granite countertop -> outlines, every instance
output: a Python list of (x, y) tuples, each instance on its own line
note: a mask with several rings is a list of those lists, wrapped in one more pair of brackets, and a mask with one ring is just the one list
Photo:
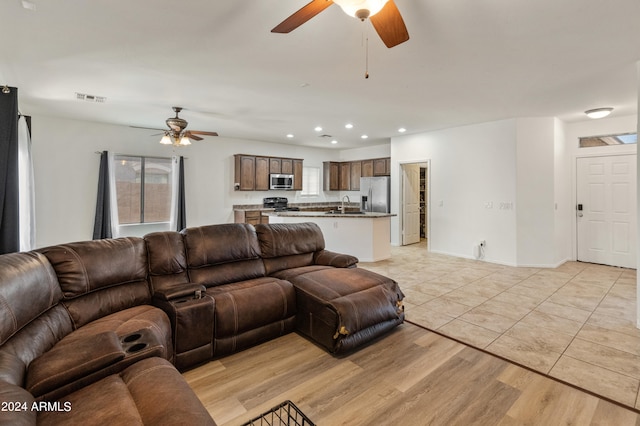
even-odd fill
[(285, 217), (330, 217), (371, 219), (372, 218), (379, 218), (397, 216), (396, 214), (388, 213), (369, 212), (361, 213), (332, 213), (320, 211), (287, 211), (277, 212), (273, 211), (263, 213), (263, 215)]
[[(341, 205), (341, 201), (335, 201), (331, 202), (302, 203), (289, 203), (288, 206), (291, 207), (297, 207), (303, 210), (311, 211), (314, 208), (321, 208), (332, 207), (336, 208)], [(233, 211), (261, 211), (265, 212), (274, 211), (274, 208), (266, 208), (261, 204), (254, 204), (250, 205), (233, 205)], [(360, 203), (354, 202), (344, 203), (345, 207), (353, 209), (354, 208), (360, 209)]]

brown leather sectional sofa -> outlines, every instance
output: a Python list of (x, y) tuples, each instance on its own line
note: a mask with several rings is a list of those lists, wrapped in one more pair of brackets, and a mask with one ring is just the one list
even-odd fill
[(168, 424), (216, 424), (178, 372), (296, 330), (335, 354), (347, 352), (381, 335), (403, 321), (402, 292), (393, 280), (356, 267), (356, 257), (326, 251), (321, 231), (315, 224), (265, 225), (227, 224), (188, 228), (180, 232), (151, 233), (142, 238), (125, 238), (69, 243), (28, 252), (0, 255), (0, 424), (58, 424)]

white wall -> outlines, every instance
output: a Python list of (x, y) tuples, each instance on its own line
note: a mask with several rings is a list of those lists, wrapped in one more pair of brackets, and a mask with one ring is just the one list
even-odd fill
[[(430, 246), (432, 251), (470, 258), (474, 256), (474, 248), (482, 239), (487, 241), (485, 256), (486, 261), (513, 265), (517, 263), (516, 228), (516, 120), (500, 121), (393, 138), (391, 142), (392, 170), (392, 212), (397, 213), (400, 200), (400, 163), (431, 161), (430, 166)], [(392, 244), (399, 244), (401, 240), (399, 221), (396, 217), (392, 222)]]
[(516, 139), (517, 189), (516, 218), (517, 262), (518, 266), (550, 266), (558, 264), (555, 247), (556, 240), (555, 227), (555, 124), (554, 118), (522, 118), (517, 120)]
[[(95, 211), (99, 158), (95, 151), (107, 150), (114, 153), (168, 157), (174, 156), (174, 148), (158, 144), (158, 137), (151, 137), (152, 131), (121, 126), (43, 116), (33, 116), (32, 138), (36, 188), (36, 245), (40, 247), (72, 241), (91, 239)], [(340, 160), (341, 151), (333, 149), (322, 149), (217, 137), (194, 143), (189, 148), (175, 149), (175, 154), (185, 156), (186, 205), (188, 226), (196, 226), (233, 221), (233, 204), (261, 204), (264, 196), (286, 196), (292, 202), (338, 201), (341, 195), (338, 191), (322, 192), (319, 197), (301, 198), (298, 191), (233, 191), (234, 166), (233, 155), (239, 153), (279, 156), (304, 159), (304, 166), (322, 167), (322, 161)], [(355, 152), (363, 158), (372, 158), (385, 150), (384, 146), (361, 149)], [(155, 230), (147, 227), (137, 233), (142, 234)]]

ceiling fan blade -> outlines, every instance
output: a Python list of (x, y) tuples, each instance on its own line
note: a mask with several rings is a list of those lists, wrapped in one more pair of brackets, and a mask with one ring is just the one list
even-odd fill
[(389, 0), (385, 5), (381, 11), (369, 18), (376, 31), (388, 48), (391, 48), (408, 40), (409, 40), (409, 34), (403, 19), (398, 9), (393, 0)]
[(218, 136), (218, 133), (216, 132), (201, 131), (193, 130), (189, 130), (188, 133), (192, 134), (208, 136)]
[(188, 137), (188, 138), (196, 141), (200, 141), (204, 139), (203, 138), (195, 135), (192, 132), (188, 131), (184, 133), (184, 136)]
[(333, 0), (313, 0), (290, 16), (270, 31), (274, 33), (289, 33), (303, 24), (321, 12), (328, 7), (333, 4)]

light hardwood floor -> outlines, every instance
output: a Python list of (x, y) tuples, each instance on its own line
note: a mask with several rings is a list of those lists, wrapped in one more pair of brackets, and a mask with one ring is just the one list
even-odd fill
[(640, 425), (640, 416), (635, 412), (470, 347), (406, 322), (389, 334), (352, 354), (339, 358), (334, 357), (297, 334), (293, 333), (186, 372), (184, 376), (219, 425), (239, 425), (286, 400), (291, 400), (315, 423), (320, 426), (351, 425)]

